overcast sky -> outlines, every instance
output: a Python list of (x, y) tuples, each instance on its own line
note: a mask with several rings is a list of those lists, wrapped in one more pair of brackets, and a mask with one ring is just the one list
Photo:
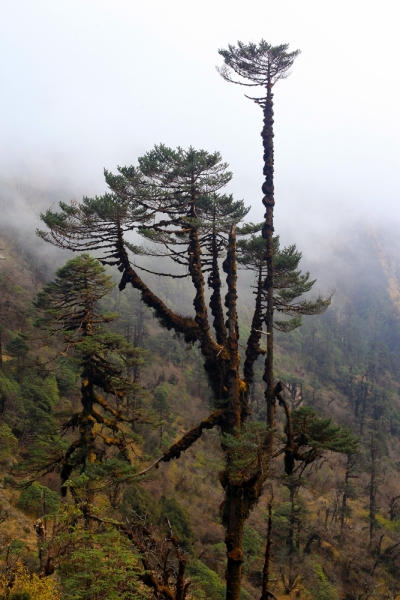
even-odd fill
[(235, 173), (230, 190), (253, 206), (252, 220), (261, 219), (262, 150), (260, 134), (262, 123), (262, 110), (244, 96), (245, 89), (224, 82), (214, 68), (222, 62), (216, 50), (238, 40), (258, 42), (262, 38), (273, 44), (289, 43), (291, 49), (302, 49), (290, 77), (275, 87), (276, 230), (283, 232), (284, 241), (294, 239), (300, 230), (309, 235), (323, 224), (337, 224), (362, 211), (374, 219), (379, 215), (399, 219), (400, 60), (399, 5), (393, 0), (241, 0), (19, 0), (2, 0), (0, 15), (1, 138), (0, 173), (2, 177), (24, 177), (36, 182), (60, 182), (75, 198), (104, 191), (102, 168), (115, 170), (116, 166), (135, 163), (137, 156), (150, 149), (155, 143), (220, 151)]

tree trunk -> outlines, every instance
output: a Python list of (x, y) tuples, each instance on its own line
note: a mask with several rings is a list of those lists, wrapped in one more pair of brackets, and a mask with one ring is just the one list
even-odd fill
[(223, 519), (226, 524), (226, 532), (225, 541), (227, 549), (226, 590), (226, 600), (240, 600), (242, 572), (243, 554), (243, 536), (244, 524), (248, 514), (245, 505), (242, 488), (238, 486), (229, 486), (226, 491), (225, 509)]
[(266, 384), (265, 396), (267, 405), (267, 423), (269, 427), (273, 428), (275, 423), (275, 406), (274, 387), (273, 364), (273, 304), (274, 282), (274, 251), (273, 238), (274, 226), (273, 222), (274, 198), (274, 152), (273, 139), (274, 135), (273, 130), (273, 95), (271, 90), (272, 86), (270, 84), (267, 89), (267, 94), (264, 106), (264, 125), (261, 136), (262, 135), (264, 151), (264, 167), (263, 172), (265, 179), (262, 188), (264, 194), (263, 201), (266, 211), (264, 216), (265, 220), (264, 226), (262, 232), (263, 237), (266, 241), (266, 258), (267, 274), (265, 282), (265, 287), (267, 294), (267, 303), (265, 320), (267, 332), (267, 348), (264, 374), (263, 378)]
[(225, 346), (227, 342), (226, 328), (225, 326), (223, 309), (221, 299), (221, 289), (222, 283), (220, 278), (218, 258), (218, 251), (215, 227), (214, 225), (211, 244), (212, 250), (212, 258), (211, 271), (207, 281), (213, 291), (210, 297), (209, 306), (214, 319), (213, 324), (216, 334), (216, 340), (219, 345)]
[(343, 535), (345, 519), (347, 511), (348, 489), (349, 482), (351, 477), (352, 467), (353, 469), (354, 464), (351, 458), (351, 455), (348, 455), (347, 460), (345, 476), (345, 482), (344, 490), (342, 498), (342, 502), (340, 520), (340, 535), (343, 540)]
[(254, 364), (261, 353), (259, 344), (261, 339), (261, 332), (263, 324), (262, 291), (264, 283), (262, 275), (262, 264), (260, 261), (257, 283), (257, 290), (256, 295), (255, 308), (252, 320), (250, 334), (246, 346), (246, 356), (244, 364), (244, 377), (247, 387), (253, 387), (254, 381)]
[[(222, 432), (238, 437), (243, 423), (242, 417), (246, 419), (246, 413), (243, 414), (243, 409), (241, 400), (239, 370), (240, 360), (238, 349), (238, 340), (239, 336), (237, 310), (236, 306), (237, 296), (236, 286), (237, 282), (236, 261), (236, 237), (235, 226), (233, 226), (229, 237), (229, 245), (226, 259), (223, 265), (224, 270), (227, 275), (227, 292), (225, 302), (228, 318), (226, 324), (228, 335), (227, 347), (229, 355), (225, 384), (228, 388), (228, 401), (227, 414), (222, 426)], [(226, 531), (225, 540), (227, 551), (226, 586), (226, 600), (240, 600), (243, 556), (243, 534), (244, 524), (250, 510), (249, 501), (243, 487), (234, 483), (229, 480), (229, 472), (230, 462), (235, 460), (234, 456), (226, 454), (226, 470), (223, 474), (221, 482), (225, 490), (225, 499), (222, 510), (222, 518)]]
[(269, 578), (271, 558), (272, 536), (272, 498), (271, 501), (268, 505), (268, 513), (267, 534), (267, 538), (265, 556), (263, 571), (262, 594), (260, 600), (267, 600), (271, 598), (271, 594), (269, 590)]
[(377, 455), (378, 451), (374, 435), (372, 433), (371, 440), (370, 452), (371, 464), (370, 476), (369, 491), (369, 546), (371, 549), (373, 538), (376, 522), (376, 494), (377, 490), (376, 485), (376, 465)]

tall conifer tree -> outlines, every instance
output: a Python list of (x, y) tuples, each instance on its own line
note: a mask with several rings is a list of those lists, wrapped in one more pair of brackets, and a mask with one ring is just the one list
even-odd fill
[[(264, 425), (246, 423), (250, 413), (249, 398), (252, 366), (261, 352), (258, 345), (255, 352), (246, 354), (246, 371), (242, 374), (239, 350), (239, 330), (237, 308), (237, 238), (250, 235), (260, 230), (260, 225), (239, 225), (247, 212), (242, 202), (220, 192), (232, 177), (219, 154), (191, 148), (173, 150), (161, 145), (139, 159), (139, 166), (120, 168), (117, 176), (106, 171), (106, 180), (111, 191), (102, 197), (85, 198), (81, 204), (60, 204), (61, 212), (48, 211), (41, 217), (49, 229), (38, 234), (58, 246), (76, 251), (101, 250), (101, 263), (117, 266), (121, 274), (120, 291), (130, 284), (141, 292), (143, 302), (154, 311), (162, 326), (173, 330), (190, 343), (199, 344), (213, 397), (213, 413), (179, 439), (151, 466), (177, 458), (199, 438), (204, 430), (219, 425), (222, 434), (221, 441), (225, 457), (225, 467), (220, 476), (225, 498), (221, 508), (222, 520), (226, 530), (227, 564), (227, 599), (239, 600), (242, 576), (244, 523), (258, 500), (269, 471), (273, 439), (272, 430)], [(194, 316), (185, 316), (167, 306), (145, 282), (146, 272), (173, 278), (183, 277), (192, 282)], [(154, 271), (139, 263), (143, 254), (169, 259), (184, 269), (179, 272), (160, 268)], [(135, 231), (145, 239), (145, 245), (137, 246), (125, 240), (128, 231)], [(226, 292), (223, 298), (221, 267), (226, 279)], [(273, 392), (280, 400), (282, 388), (278, 386)], [(207, 285), (211, 293), (208, 307), (206, 297)]]
[(98, 301), (111, 291), (113, 285), (112, 281), (98, 261), (86, 254), (69, 261), (57, 271), (56, 279), (44, 287), (38, 296), (37, 307), (41, 309), (43, 315), (38, 323), (50, 334), (62, 335), (65, 346), (63, 354), (70, 353), (78, 363), (81, 370), (81, 410), (74, 414), (63, 426), (64, 431), (77, 428), (80, 434), (70, 445), (62, 459), (61, 479), (63, 484), (75, 469), (85, 470), (88, 464), (100, 461), (106, 456), (105, 448), (113, 448), (122, 460), (129, 461), (129, 450), (130, 437), (128, 424), (140, 419), (139, 412), (129, 409), (124, 400), (126, 395), (134, 386), (139, 387), (123, 375), (125, 365), (134, 365), (141, 361), (140, 350), (133, 348), (121, 335), (110, 333), (102, 325), (113, 320), (116, 315), (100, 313), (98, 309)]
[(261, 133), (264, 151), (263, 157), (264, 161), (263, 173), (265, 178), (262, 188), (264, 196), (262, 201), (266, 211), (262, 234), (265, 241), (265, 256), (267, 271), (264, 285), (267, 299), (265, 318), (267, 333), (267, 349), (265, 363), (264, 380), (266, 384), (267, 417), (269, 426), (273, 428), (275, 424), (275, 402), (273, 368), (273, 323), (274, 301), (274, 244), (273, 239), (274, 227), (273, 214), (275, 202), (274, 191), (273, 96), (273, 87), (278, 81), (287, 77), (295, 59), (300, 54), (299, 50), (288, 52), (288, 44), (273, 46), (262, 40), (258, 45), (253, 43), (245, 44), (239, 41), (237, 46), (229, 45), (227, 50), (220, 49), (219, 54), (224, 58), (224, 65), (219, 69), (219, 73), (226, 81), (248, 87), (261, 87), (265, 89), (265, 96), (258, 98), (252, 98), (263, 110), (263, 116), (264, 126)]

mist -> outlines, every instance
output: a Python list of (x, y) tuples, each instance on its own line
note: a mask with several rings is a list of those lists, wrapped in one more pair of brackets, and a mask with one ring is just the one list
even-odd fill
[(321, 254), (328, 243), (359, 222), (399, 225), (399, 83), (395, 73), (400, 57), (395, 2), (376, 3), (305, 0), (229, 2), (224, 0), (185, 3), (181, 0), (137, 2), (122, 0), (18, 1), (3, 0), (0, 28), (1, 74), (4, 92), (0, 100), (3, 142), (0, 157), (3, 220), (33, 232), (38, 223), (38, 213), (47, 206), (104, 192), (103, 167), (115, 172), (117, 165), (132, 164), (156, 143), (220, 151), (234, 173), (229, 191), (253, 206), (248, 218), (254, 221), (262, 220), (262, 151), (261, 140), (262, 114), (260, 108), (243, 96), (247, 89), (225, 83), (213, 68), (222, 62), (216, 50), (240, 40), (258, 42), (262, 37), (273, 44), (289, 43), (292, 50), (298, 48), (302, 51), (289, 78), (276, 84), (275, 94), (276, 229), (285, 244), (297, 242), (306, 255)]

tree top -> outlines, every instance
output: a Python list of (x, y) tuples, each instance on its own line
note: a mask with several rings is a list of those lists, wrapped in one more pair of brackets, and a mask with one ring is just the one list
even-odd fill
[[(218, 50), (219, 54), (224, 58), (224, 63), (222, 67), (217, 67), (217, 70), (226, 81), (250, 87), (260, 86), (271, 88), (279, 80), (287, 77), (295, 59), (300, 54), (300, 50), (288, 52), (289, 44), (282, 44), (277, 46), (273, 46), (262, 39), (258, 45), (251, 42), (248, 44), (238, 41), (237, 46), (229, 45), (227, 50), (221, 49)], [(233, 73), (239, 76), (239, 79), (233, 79)]]

